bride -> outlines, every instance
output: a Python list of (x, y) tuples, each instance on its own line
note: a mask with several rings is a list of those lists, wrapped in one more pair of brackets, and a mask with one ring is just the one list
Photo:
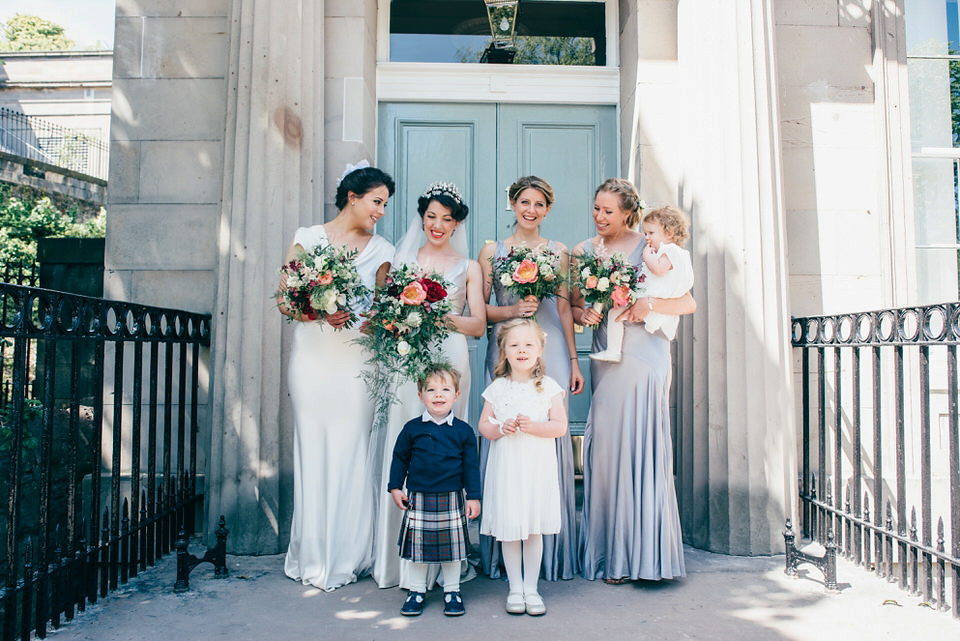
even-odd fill
[[(318, 319), (306, 318), (287, 304), (281, 294), (287, 286), (285, 277), (281, 282), (278, 303), (280, 312), (296, 321), (289, 359), (288, 380), (294, 416), (294, 503), (289, 545), (283, 566), (287, 577), (328, 591), (355, 581), (370, 568), (374, 507), (371, 497), (368, 452), (369, 427), (373, 414), (373, 406), (359, 377), (339, 375), (338, 371), (360, 371), (369, 355), (355, 343), (360, 329), (344, 329), (349, 315), (345, 310), (323, 315)], [(381, 170), (365, 165), (355, 169), (349, 166), (336, 191), (337, 218), (325, 224), (299, 228), (285, 259), (289, 263), (299, 252), (327, 244), (358, 251), (354, 262), (364, 284), (369, 290), (386, 275), (394, 246), (373, 231), (395, 189), (393, 179)], [(371, 304), (369, 299), (349, 301), (354, 312), (364, 312)]]
[[(466, 231), (458, 228), (468, 213), (468, 207), (454, 184), (448, 183), (433, 183), (418, 199), (419, 218), (414, 218), (397, 248), (392, 264), (414, 263), (424, 270), (441, 272), (452, 286), (448, 292), (452, 305), (447, 320), (450, 333), (442, 345), (442, 357), (461, 373), (460, 396), (454, 407), (454, 415), (465, 419), (468, 415), (470, 372), (467, 336), (481, 337), (487, 328), (482, 288), (482, 272), (478, 263), (468, 258)], [(380, 588), (397, 586), (406, 587), (406, 573), (398, 555), (397, 541), (403, 513), (395, 507), (386, 487), (393, 447), (400, 430), (407, 421), (423, 413), (424, 409), (418, 397), (416, 381), (405, 381), (397, 391), (397, 402), (391, 408), (387, 427), (371, 436), (371, 458), (376, 491), (376, 508), (373, 576)]]

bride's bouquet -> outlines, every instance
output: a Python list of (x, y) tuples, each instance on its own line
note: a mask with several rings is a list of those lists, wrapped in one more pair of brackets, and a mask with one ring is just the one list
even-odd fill
[(315, 246), (311, 251), (299, 250), (294, 258), (280, 269), (281, 276), (285, 278), (285, 287), (281, 289), (280, 296), (289, 307), (309, 320), (316, 320), (323, 314), (332, 314), (341, 310), (349, 311), (350, 315), (343, 327), (350, 328), (357, 320), (357, 316), (350, 307), (351, 301), (367, 296), (370, 292), (363, 284), (355, 265), (358, 250), (350, 250), (345, 246), (335, 247), (329, 244)]
[(438, 272), (426, 272), (411, 264), (402, 264), (388, 274), (384, 285), (377, 288), (373, 305), (368, 314), (370, 321), (367, 332), (356, 341), (370, 351), (369, 366), (361, 374), (376, 405), (373, 430), (385, 426), (391, 405), (396, 399), (396, 389), (403, 380), (418, 381), (428, 368), (439, 360), (440, 348), (449, 331), (444, 317), (451, 309), (448, 291), (450, 284)]
[(579, 289), (587, 306), (601, 313), (605, 310), (623, 308), (632, 304), (636, 299), (645, 295), (645, 275), (642, 269), (630, 263), (622, 252), (606, 253), (602, 246), (598, 252), (586, 253), (576, 258), (576, 267), (573, 271), (573, 285)]
[(539, 300), (556, 295), (563, 282), (559, 253), (543, 245), (533, 248), (521, 243), (511, 248), (506, 255), (492, 258), (493, 275), (507, 291), (522, 299), (533, 297)]

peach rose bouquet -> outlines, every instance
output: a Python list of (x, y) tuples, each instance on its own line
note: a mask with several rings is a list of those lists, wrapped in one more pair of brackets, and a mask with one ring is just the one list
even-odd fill
[(533, 248), (522, 244), (510, 248), (506, 255), (492, 258), (493, 276), (507, 291), (521, 299), (534, 298), (538, 301), (556, 295), (564, 281), (560, 261), (560, 254), (544, 245)]
[(328, 245), (319, 245), (308, 251), (301, 248), (292, 260), (281, 267), (280, 272), (283, 285), (280, 294), (283, 300), (303, 317), (309, 320), (316, 320), (327, 314), (332, 314), (341, 310), (349, 311), (350, 316), (343, 328), (350, 328), (358, 319), (352, 308), (357, 301), (369, 297), (371, 293), (363, 284), (355, 265), (357, 250), (349, 250), (344, 246), (336, 247)]
[(404, 263), (400, 265), (388, 274), (384, 284), (376, 289), (374, 302), (368, 314), (369, 322), (364, 334), (356, 341), (369, 350), (368, 367), (361, 373), (370, 394), (376, 402), (374, 429), (385, 426), (399, 384), (404, 380), (417, 381), (430, 365), (438, 361), (442, 342), (449, 332), (445, 317), (451, 308), (448, 292), (450, 285), (442, 275), (436, 272), (426, 272), (414, 265)]

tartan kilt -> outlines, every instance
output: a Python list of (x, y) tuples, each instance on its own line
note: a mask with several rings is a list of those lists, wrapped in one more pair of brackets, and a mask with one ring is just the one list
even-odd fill
[(463, 491), (436, 493), (413, 492), (409, 493), (410, 507), (405, 511), (398, 540), (401, 558), (421, 563), (439, 563), (466, 560), (469, 543)]

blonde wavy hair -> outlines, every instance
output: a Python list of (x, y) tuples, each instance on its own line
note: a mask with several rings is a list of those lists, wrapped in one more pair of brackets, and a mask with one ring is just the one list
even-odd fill
[(555, 193), (552, 187), (545, 179), (532, 175), (519, 178), (508, 188), (508, 196), (511, 204), (515, 203), (520, 194), (526, 189), (531, 188), (538, 190), (543, 194), (547, 207), (551, 207), (555, 200)]
[(640, 223), (640, 214), (641, 208), (639, 195), (633, 183), (628, 180), (620, 178), (609, 178), (596, 189), (595, 196), (602, 192), (606, 192), (618, 195), (619, 207), (627, 213), (625, 221), (626, 226), (630, 228), (634, 228)]
[(642, 222), (655, 222), (660, 224), (663, 228), (667, 236), (671, 238), (675, 244), (682, 247), (689, 238), (689, 219), (683, 211), (676, 207), (671, 205), (667, 205), (653, 210), (643, 215)]
[(536, 360), (532, 373), (535, 389), (539, 392), (543, 391), (542, 382), (545, 372), (545, 366), (543, 361), (542, 352), (545, 345), (546, 336), (539, 324), (534, 319), (520, 318), (514, 318), (503, 323), (497, 333), (496, 341), (499, 352), (499, 358), (493, 372), (495, 378), (508, 377), (512, 374), (510, 364), (506, 357), (504, 346), (511, 331), (523, 327), (528, 327), (532, 329), (537, 337), (541, 348), (541, 354)]

